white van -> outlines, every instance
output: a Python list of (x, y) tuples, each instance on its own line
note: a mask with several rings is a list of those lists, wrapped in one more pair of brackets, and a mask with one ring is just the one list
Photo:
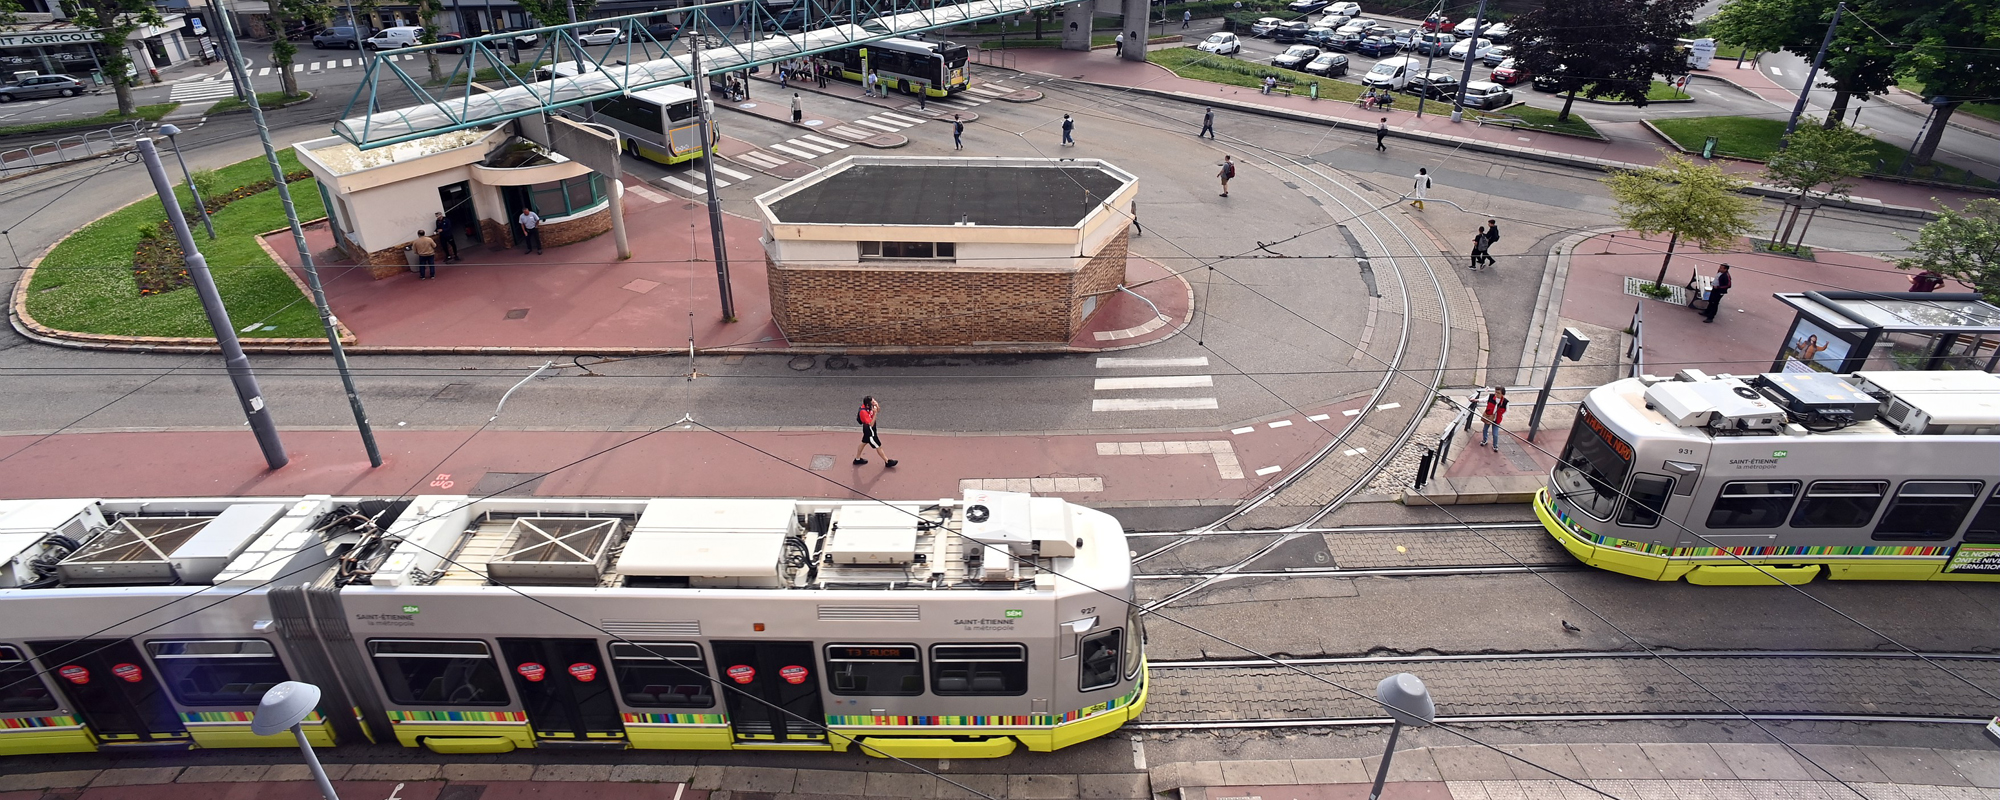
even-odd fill
[(1399, 56), (1380, 60), (1362, 79), (1364, 85), (1379, 89), (1400, 90), (1406, 87), (1412, 77), (1422, 72), (1421, 61), (1415, 57)]
[(373, 50), (386, 50), (414, 46), (420, 42), (424, 32), (423, 28), (415, 26), (397, 26), (383, 29), (363, 42), (364, 47)]

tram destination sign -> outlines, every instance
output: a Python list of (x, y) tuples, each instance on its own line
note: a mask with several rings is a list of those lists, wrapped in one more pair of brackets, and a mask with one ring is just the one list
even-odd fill
[(101, 34), (96, 31), (73, 30), (13, 33), (0, 34), (0, 48), (13, 48), (35, 46), (45, 46), (96, 42), (101, 40)]

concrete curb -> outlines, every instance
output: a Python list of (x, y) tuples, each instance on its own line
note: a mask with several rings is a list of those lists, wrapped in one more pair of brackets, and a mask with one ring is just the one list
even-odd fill
[(1560, 326), (1551, 323), (1559, 322), (1570, 258), (1576, 246), (1599, 235), (1614, 234), (1623, 228), (1606, 227), (1575, 233), (1564, 238), (1553, 247), (1547, 260), (1514, 382), (1514, 386), (1538, 386), (1537, 377), (1546, 361), (1544, 354), (1554, 353), (1560, 334)]

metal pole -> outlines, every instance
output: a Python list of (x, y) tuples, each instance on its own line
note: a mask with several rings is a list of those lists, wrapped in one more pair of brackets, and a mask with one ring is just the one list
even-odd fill
[[(1425, 77), (1429, 75), (1435, 61), (1436, 49), (1434, 45), (1430, 51), (1425, 66)], [(1419, 103), (1416, 113), (1418, 118), (1422, 117), (1428, 92), (1418, 94)], [(1441, 1), (1433, 13), (1440, 16), (1440, 28), (1443, 21), (1444, 6)]]
[(289, 461), (270, 413), (236, 335), (204, 257), (197, 248), (186, 220), (174, 195), (169, 178), (158, 156), (154, 139), (141, 137), (136, 145), (184, 254), (185, 262), (225, 360), (225, 365), (249, 423), (270, 469), (276, 470), (285, 466)]
[(1392, 725), (1384, 755), (1374, 780), (1369, 800), (1379, 800), (1382, 793), (1400, 731), (1403, 726), (1402, 720), (1398, 719)]
[(1531, 414), (1530, 425), (1526, 441), (1533, 442), (1538, 431), (1547, 401), (1553, 389), (1557, 372), (1563, 359), (1562, 348), (1558, 347), (1558, 352), (1551, 364), (1547, 377)]
[(1463, 121), (1463, 102), (1473, 63), (1479, 50), (1478, 44), (1483, 31), (1483, 22), (1486, 0), (1480, 0), (1475, 19), (1474, 32), (1468, 40), (1468, 51), (1461, 77), (1459, 91), (1455, 97), (1451, 119), (1455, 122)]
[(340, 800), (306, 736), (301, 723), (292, 725), (291, 729), (298, 742), (308, 766), (314, 777), (325, 800)]
[[(236, 90), (238, 99), (242, 99), (249, 93), (253, 93), (254, 89), (249, 80), (247, 71), (242, 69), (241, 59), (226, 47), (216, 44), (216, 48), (228, 63), (233, 86)], [(216, 38), (213, 27), (224, 12), (218, 0), (211, 0), (207, 7), (210, 29), (209, 38)], [(211, 239), (214, 238), (211, 230)]]
[(177, 145), (176, 133), (166, 134), (173, 145), (177, 160), (182, 169), (193, 200), (203, 220), (207, 235), (213, 241), (216, 235), (209, 212), (206, 211), (205, 204), (186, 164), (183, 156)]
[[(583, 56), (580, 43), (573, 41), (571, 47), (579, 78), (584, 71)], [(568, 22), (572, 25), (578, 22), (575, 4), (574, 0), (569, 0), (566, 4)], [(561, 34), (574, 36), (574, 29), (567, 29)]]
[(1836, 33), (1838, 24), (1845, 7), (1844, 1), (1837, 4), (1833, 16), (1806, 77), (1805, 83), (1789, 118), (1779, 146), (1782, 151), (1788, 144), (1789, 138), (1795, 130), (1799, 119), (1806, 109), (1816, 76), (1820, 70), (1825, 56)]
[(713, 249), (716, 265), (722, 316), (725, 322), (736, 322), (729, 274), (722, 212), (717, 192), (714, 168), (713, 131), (708, 94), (708, 76), (701, 65), (701, 34), (698, 28), (691, 39), (691, 70), (694, 74), (697, 94), (697, 106), (700, 116), (704, 150), (702, 161)]
[[(313, 299), (328, 339), (329, 348), (339, 374), (367, 454), (371, 467), (380, 467), (383, 462), (351, 373), (348, 362), (309, 247), (260, 103), (254, 93), (248, 98), (248, 105), (271, 171)], [(235, 48), (233, 26), (225, 24), (223, 28), (226, 37)]]

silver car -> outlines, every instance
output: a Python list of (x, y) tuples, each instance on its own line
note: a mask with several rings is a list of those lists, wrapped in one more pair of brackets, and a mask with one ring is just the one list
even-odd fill
[(1507, 87), (1488, 81), (1473, 81), (1465, 85), (1464, 95), (1464, 106), (1487, 110), (1500, 108), (1513, 103), (1511, 92)]
[(0, 86), (0, 103), (11, 102), (18, 99), (31, 99), (47, 97), (73, 97), (88, 91), (88, 87), (80, 80), (64, 75), (43, 75), (30, 77), (15, 83)]

